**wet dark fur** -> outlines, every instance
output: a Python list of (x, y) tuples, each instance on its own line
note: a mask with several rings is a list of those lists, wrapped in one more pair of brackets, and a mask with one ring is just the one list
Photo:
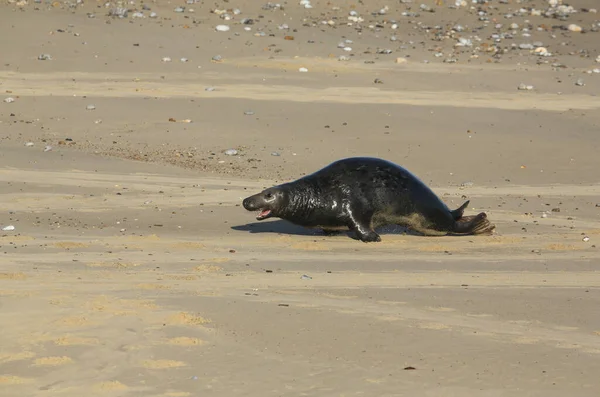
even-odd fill
[(463, 211), (468, 206), (469, 200), (456, 210), (450, 210), (422, 181), (405, 169), (385, 160), (373, 158), (350, 158), (337, 161), (314, 173), (291, 182), (272, 187), (243, 200), (243, 207), (249, 211), (271, 210), (263, 216), (258, 215), (257, 220), (277, 217), (305, 227), (322, 229), (326, 232), (349, 229), (355, 231), (359, 239), (365, 242), (381, 241), (380, 236), (373, 230), (377, 227), (392, 224), (404, 226), (426, 235), (440, 235), (455, 234), (462, 235), (489, 234), (496, 228), (488, 221), (485, 212), (472, 216), (463, 216)]

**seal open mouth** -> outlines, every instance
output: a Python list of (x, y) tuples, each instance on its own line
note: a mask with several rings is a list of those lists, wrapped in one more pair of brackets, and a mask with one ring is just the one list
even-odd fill
[(264, 210), (260, 210), (260, 211), (256, 218), (258, 220), (263, 220), (270, 217), (271, 215), (271, 210), (267, 209), (262, 209)]

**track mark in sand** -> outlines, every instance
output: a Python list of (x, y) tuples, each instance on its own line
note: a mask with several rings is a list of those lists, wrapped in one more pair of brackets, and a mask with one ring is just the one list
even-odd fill
[(93, 388), (97, 390), (108, 391), (112, 391), (127, 390), (130, 388), (124, 384), (120, 382), (115, 380), (116, 381), (107, 381), (95, 384)]
[(142, 266), (140, 263), (129, 262), (122, 262), (119, 261), (115, 262), (97, 262), (87, 263), (86, 266), (96, 268), (115, 268), (119, 269), (132, 268)]
[(23, 352), (13, 353), (1, 353), (0, 356), (0, 364), (16, 361), (24, 360), (33, 358), (36, 354), (32, 352), (28, 351), (21, 351)]
[(211, 321), (203, 317), (184, 312), (180, 312), (169, 317), (166, 322), (172, 325), (202, 325), (210, 323)]
[(427, 322), (425, 323), (419, 323), (418, 322), (417, 327), (423, 329), (440, 330), (451, 329), (451, 327), (445, 324), (434, 322)]
[(540, 342), (540, 340), (536, 338), (526, 337), (519, 337), (511, 339), (513, 342), (519, 344), (536, 344)]
[(396, 306), (397, 305), (406, 305), (407, 303), (408, 302), (398, 301), (392, 301), (382, 300), (379, 300), (375, 301), (377, 304), (388, 305)]
[(587, 248), (588, 247), (576, 247), (575, 245), (571, 244), (556, 243), (552, 243), (545, 246), (546, 249), (554, 251), (566, 251), (579, 250)]
[(136, 285), (137, 290), (138, 289), (147, 290), (167, 290), (171, 289), (171, 286), (155, 283), (145, 283)]
[(196, 280), (199, 278), (197, 276), (191, 275), (165, 275), (164, 278), (167, 279), (174, 280), (187, 281), (191, 281)]
[(579, 327), (567, 326), (566, 326), (554, 325), (556, 326), (552, 326), (552, 328), (557, 330), (564, 331), (575, 331), (579, 330)]
[(222, 271), (223, 269), (222, 267), (215, 265), (207, 264), (203, 264), (201, 265), (195, 266), (192, 271), (203, 273), (213, 273)]
[(426, 310), (437, 312), (455, 312), (456, 310), (457, 309), (446, 307), (434, 307), (428, 306), (430, 307), (426, 307)]
[(211, 263), (223, 263), (231, 261), (231, 258), (223, 257), (215, 257), (204, 260), (204, 262)]
[(54, 322), (57, 326), (58, 325), (70, 327), (81, 327), (85, 326), (90, 325), (90, 322), (87, 317), (83, 316), (67, 316), (69, 317), (64, 317)]
[(101, 342), (96, 338), (90, 337), (81, 337), (71, 336), (67, 335), (67, 336), (60, 337), (54, 340), (53, 343), (58, 346), (70, 346), (81, 345), (90, 346), (97, 345)]
[(465, 251), (461, 249), (455, 245), (450, 246), (450, 245), (433, 244), (429, 244), (427, 245), (418, 247), (418, 251), (427, 252), (462, 252)]
[(354, 299), (358, 298), (358, 296), (352, 295), (341, 295), (330, 293), (318, 293), (318, 295), (319, 295), (330, 298), (337, 299)]
[(187, 337), (174, 337), (176, 338), (172, 338), (165, 341), (164, 344), (180, 346), (199, 346), (204, 344), (206, 343), (202, 340), (197, 338)]
[(61, 241), (63, 242), (57, 242), (52, 245), (58, 248), (69, 250), (73, 248), (86, 248), (90, 246), (89, 244), (77, 242), (65, 241)]
[(4, 242), (27, 241), (31, 241), (36, 239), (32, 236), (22, 235), (11, 236), (13, 235), (9, 236), (1, 236), (0, 238), (0, 242)]
[(162, 239), (157, 235), (155, 234), (151, 234), (149, 235), (132, 235), (125, 237), (126, 240), (135, 241), (157, 241)]
[(469, 317), (482, 318), (490, 318), (494, 316), (492, 314), (482, 313), (465, 313), (465, 316)]
[(398, 316), (394, 315), (376, 315), (375, 317), (377, 320), (389, 322), (393, 322), (402, 320), (402, 318)]
[(36, 359), (33, 363), (32, 366), (59, 366), (68, 364), (73, 363), (73, 361), (70, 357), (64, 356), (54, 356), (52, 357), (44, 357)]
[(142, 367), (149, 369), (164, 369), (182, 367), (187, 366), (187, 364), (181, 361), (169, 360), (146, 360), (142, 362)]
[(49, 299), (48, 300), (48, 304), (55, 306), (63, 306), (69, 302), (69, 303), (73, 301), (73, 297), (71, 296), (55, 296)]
[(28, 378), (18, 377), (20, 376), (6, 375), (0, 375), (0, 385), (15, 385), (28, 383), (32, 382), (32, 379)]
[(109, 314), (117, 316), (138, 316), (142, 314), (142, 310), (146, 311), (147, 310), (153, 311), (160, 307), (150, 300), (132, 299), (115, 299), (104, 296), (100, 296), (93, 300), (84, 303), (84, 310), (91, 312), (97, 312)]
[(170, 247), (174, 249), (185, 250), (189, 250), (202, 249), (206, 248), (205, 244), (200, 243), (196, 242), (181, 242), (170, 245), (172, 246)]
[(367, 378), (363, 380), (367, 383), (374, 384), (381, 384), (386, 382), (386, 379), (384, 378), (377, 378), (379, 379), (371, 378)]
[(27, 279), (27, 276), (23, 273), (0, 273), (0, 280), (23, 280)]
[(296, 243), (291, 245), (290, 248), (299, 250), (308, 251), (330, 251), (331, 247), (328, 245), (323, 243), (313, 242), (302, 242), (300, 243)]
[[(134, 79), (137, 75), (102, 73), (47, 73), (43, 74), (29, 73), (0, 72), (0, 75), (9, 87), (23, 96), (81, 96), (93, 92), (96, 97), (139, 98), (149, 96), (164, 98), (232, 98), (262, 101), (283, 101), (315, 103), (372, 104), (401, 104), (417, 106), (439, 106), (522, 110), (531, 109), (550, 111), (567, 111), (571, 109), (593, 109), (600, 108), (600, 99), (587, 95), (572, 94), (564, 95), (538, 93), (535, 99), (513, 92), (494, 92), (389, 90), (366, 86), (356, 86), (316, 88), (304, 86), (301, 81), (296, 84), (278, 85), (246, 84), (239, 82), (233, 84), (219, 83), (220, 90), (207, 93), (204, 89), (208, 84), (207, 80), (190, 84), (189, 79), (183, 80), (179, 83), (173, 79), (168, 82), (146, 80), (142, 82), (125, 81), (129, 78)], [(77, 78), (77, 84), (72, 84), (73, 78)], [(197, 76), (197, 81), (203, 76)]]

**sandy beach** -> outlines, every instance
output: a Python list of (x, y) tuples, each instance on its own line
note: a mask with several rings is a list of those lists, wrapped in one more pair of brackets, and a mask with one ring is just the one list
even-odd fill
[[(245, 0), (214, 2), (10, 1), (0, 3), (0, 208), (0, 396), (178, 397), (207, 396), (289, 397), (412, 396), (435, 397), (597, 397), (600, 387), (600, 19), (595, 0), (457, 2), (428, 0), (383, 2), (296, 0), (278, 4)], [(381, 229), (382, 242), (365, 244), (346, 233), (330, 236), (273, 218), (260, 222), (241, 206), (242, 199), (272, 185), (297, 179), (343, 157), (378, 156), (406, 167), (428, 184), (451, 209), (470, 199), (467, 215), (485, 211), (497, 230), (492, 236), (426, 237), (392, 227)]]

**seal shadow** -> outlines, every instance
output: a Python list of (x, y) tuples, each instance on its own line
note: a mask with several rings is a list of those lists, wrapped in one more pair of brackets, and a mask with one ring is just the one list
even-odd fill
[[(327, 233), (320, 229), (311, 229), (296, 225), (287, 221), (278, 219), (278, 220), (254, 222), (235, 226), (231, 226), (231, 230), (242, 231), (246, 231), (250, 233), (271, 233), (306, 236), (328, 236), (341, 235), (345, 234), (354, 239), (358, 239), (353, 231), (343, 231)], [(380, 227), (375, 229), (377, 233), (384, 235), (405, 235), (422, 236), (422, 234), (401, 226), (390, 225)]]

